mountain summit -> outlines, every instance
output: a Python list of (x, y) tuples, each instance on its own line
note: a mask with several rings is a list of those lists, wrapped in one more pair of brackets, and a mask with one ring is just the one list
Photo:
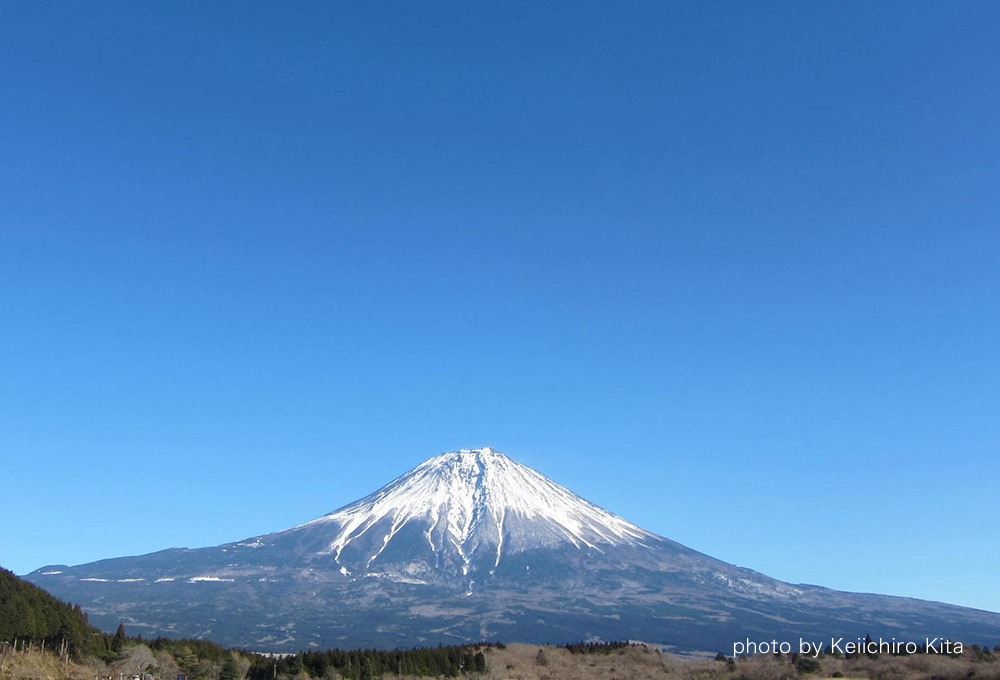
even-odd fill
[(788, 584), (713, 558), (645, 530), (585, 500), (537, 472), (488, 447), (450, 452), (433, 457), (366, 497), (297, 527), (215, 547), (171, 550), (74, 566), (49, 566), (27, 577), (61, 598), (81, 603), (94, 623), (110, 631), (121, 622), (146, 636), (204, 637), (230, 645), (270, 651), (286, 651), (314, 647), (395, 647), (494, 639), (543, 643), (601, 639), (641, 639), (685, 650), (731, 649), (734, 640), (873, 636), (917, 641), (937, 637), (1000, 644), (1000, 614), (905, 598), (838, 592), (815, 586)]
[(330, 554), (335, 562), (350, 573), (363, 574), (391, 562), (422, 560), (424, 568), (465, 575), (486, 572), (494, 575), (504, 556), (545, 547), (569, 546), (601, 552), (620, 546), (639, 546), (654, 535), (592, 504), (531, 469), (488, 447), (445, 453), (428, 460), (367, 497), (292, 530), (298, 532), (312, 528), (330, 541), (318, 554)]

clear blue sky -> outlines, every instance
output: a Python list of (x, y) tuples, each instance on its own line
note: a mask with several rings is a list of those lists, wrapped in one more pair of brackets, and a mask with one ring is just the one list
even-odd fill
[(712, 555), (789, 581), (914, 596), (1000, 611), (997, 460), (1000, 453), (1000, 4), (989, 2), (656, 2), (2, 3), (0, 18), (0, 564), (22, 574), (43, 565), (226, 542), (290, 526), (338, 508), (442, 450), (491, 445), (650, 530)]

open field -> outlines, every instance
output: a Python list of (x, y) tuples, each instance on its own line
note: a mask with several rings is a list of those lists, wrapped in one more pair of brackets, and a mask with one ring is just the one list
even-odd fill
[[(651, 647), (635, 645), (605, 653), (574, 654), (565, 648), (512, 643), (504, 648), (485, 648), (486, 668), (485, 673), (462, 676), (488, 680), (735, 680), (1000, 680), (1000, 653), (968, 648), (965, 654), (955, 657), (941, 654), (844, 658), (829, 656), (819, 658), (820, 667), (813, 672), (804, 672), (801, 660), (794, 656), (763, 655), (735, 661), (695, 659), (662, 653)], [(168, 653), (155, 654), (143, 645), (133, 645), (119, 662), (108, 664), (96, 660), (80, 663), (60, 658), (50, 652), (29, 651), (13, 653), (8, 646), (0, 655), (0, 680), (91, 680), (108, 677), (127, 680), (136, 672), (137, 663), (148, 663), (157, 680), (173, 680), (179, 669)], [(202, 677), (188, 680), (225, 680), (221, 663), (204, 667)], [(279, 673), (276, 680), (311, 680), (309, 675), (286, 676)], [(331, 673), (325, 680), (336, 680), (339, 676)]]

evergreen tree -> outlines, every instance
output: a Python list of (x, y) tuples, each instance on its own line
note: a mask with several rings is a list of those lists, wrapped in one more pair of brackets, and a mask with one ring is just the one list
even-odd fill
[(120, 623), (112, 640), (111, 647), (112, 651), (119, 654), (127, 642), (127, 634), (123, 623)]
[(88, 624), (86, 617), (79, 607), (60, 601), (42, 589), (18, 577), (7, 570), (0, 568), (0, 641), (11, 641), (15, 639), (35, 641), (47, 649), (59, 649), (64, 643), (70, 655), (79, 656), (86, 655), (103, 656), (107, 653), (108, 637)]
[(366, 653), (361, 663), (360, 680), (374, 680), (377, 676), (372, 656)]
[(242, 676), (239, 670), (239, 668), (233, 655), (229, 654), (226, 658), (220, 671), (219, 680), (242, 680)]

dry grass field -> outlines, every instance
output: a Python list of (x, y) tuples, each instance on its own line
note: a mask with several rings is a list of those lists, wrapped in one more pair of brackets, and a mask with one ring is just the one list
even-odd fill
[[(651, 647), (636, 645), (603, 653), (575, 654), (564, 648), (510, 643), (505, 649), (489, 648), (484, 649), (487, 667), (485, 673), (467, 676), (484, 680), (869, 680), (1000, 680), (1000, 654), (970, 650), (956, 658), (940, 654), (869, 658), (864, 656), (855, 658), (821, 657), (821, 669), (808, 674), (797, 669), (793, 658), (762, 655), (736, 662), (689, 658), (662, 653)], [(156, 680), (174, 680), (178, 669), (168, 654), (155, 655), (146, 647), (137, 644), (119, 663), (107, 665), (97, 660), (84, 664), (61, 660), (54, 654), (35, 651), (0, 654), (0, 680), (99, 680), (103, 678), (131, 680), (135, 659), (151, 659), (156, 663)], [(284, 677), (279, 674), (277, 680), (315, 680), (306, 676)], [(200, 680), (219, 680), (217, 671), (209, 670), (209, 677)], [(322, 680), (336, 680), (337, 676), (332, 675)]]
[(486, 652), (487, 670), (482, 676), (489, 680), (574, 680), (580, 678), (599, 680), (629, 679), (644, 680), (655, 678), (661, 680), (665, 678), (664, 658), (660, 653), (647, 647), (634, 647), (614, 651), (609, 654), (571, 654), (568, 649), (520, 644), (510, 644), (504, 649), (490, 649)]

